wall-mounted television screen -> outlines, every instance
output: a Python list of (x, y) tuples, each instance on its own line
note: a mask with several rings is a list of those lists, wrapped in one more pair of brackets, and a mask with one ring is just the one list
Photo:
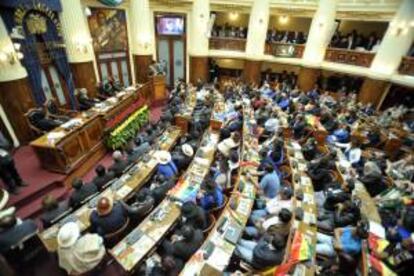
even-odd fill
[(157, 33), (160, 35), (182, 35), (184, 32), (184, 21), (183, 17), (167, 16), (159, 16), (161, 17), (157, 17)]

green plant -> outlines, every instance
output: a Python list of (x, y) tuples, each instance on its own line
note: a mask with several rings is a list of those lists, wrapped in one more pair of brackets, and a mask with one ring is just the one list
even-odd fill
[(110, 132), (106, 140), (106, 146), (114, 150), (114, 149), (118, 149), (125, 145), (128, 141), (134, 137), (138, 131), (144, 124), (148, 122), (149, 118), (149, 110), (147, 105), (141, 108), (133, 113), (122, 123)]

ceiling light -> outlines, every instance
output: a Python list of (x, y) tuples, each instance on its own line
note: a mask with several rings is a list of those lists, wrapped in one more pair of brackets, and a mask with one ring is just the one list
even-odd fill
[(238, 19), (239, 17), (239, 13), (235, 12), (230, 12), (229, 15), (229, 19), (232, 21), (234, 21)]
[(282, 15), (284, 16), (280, 16), (279, 19), (279, 23), (284, 25), (285, 23), (286, 25), (289, 20), (289, 17), (286, 15)]

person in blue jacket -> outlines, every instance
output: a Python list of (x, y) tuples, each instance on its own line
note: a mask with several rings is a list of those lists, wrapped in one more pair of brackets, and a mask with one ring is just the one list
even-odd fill
[(224, 197), (222, 191), (219, 186), (218, 187), (214, 181), (208, 181), (206, 184), (205, 191), (199, 194), (198, 198), (198, 202), (201, 207), (206, 211), (207, 211), (213, 208), (218, 207), (222, 205), (224, 201)]
[(156, 153), (156, 157), (158, 161), (158, 170), (157, 168), (158, 173), (164, 176), (168, 179), (176, 176), (178, 172), (178, 170), (176, 166), (172, 160), (171, 154), (169, 152), (165, 151), (159, 151)]

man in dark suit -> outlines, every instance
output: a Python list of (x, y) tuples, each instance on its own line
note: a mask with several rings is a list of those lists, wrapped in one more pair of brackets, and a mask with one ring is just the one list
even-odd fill
[(52, 195), (47, 195), (43, 198), (42, 202), (42, 206), (43, 212), (41, 216), (41, 220), (43, 224), (43, 228), (47, 228), (51, 226), (53, 220), (54, 220), (60, 216), (64, 213), (69, 209), (67, 203), (68, 202), (63, 202), (59, 203)]
[(180, 230), (181, 235), (184, 239), (177, 240), (176, 236), (173, 236), (172, 241), (166, 241), (163, 243), (163, 247), (167, 254), (175, 257), (180, 259), (185, 262), (194, 254), (201, 245), (204, 239), (202, 231), (198, 229), (194, 229), (191, 225), (184, 225)]
[(25, 238), (35, 234), (37, 231), (37, 226), (35, 222), (31, 220), (25, 220), (18, 224), (16, 217), (14, 213), (4, 215), (0, 220), (0, 253), (4, 253), (8, 251), (14, 247), (19, 245)]
[(113, 165), (111, 167), (110, 165), (109, 171), (113, 172), (116, 178), (122, 176), (123, 172), (126, 168), (128, 165), (128, 164), (127, 160), (124, 159), (122, 153), (119, 151), (115, 151), (112, 156), (114, 161)]
[(104, 185), (114, 178), (114, 173), (111, 171), (106, 172), (106, 168), (104, 166), (100, 165), (98, 165), (95, 170), (96, 174), (96, 175), (92, 182), (94, 183), (99, 191), (101, 191)]
[(74, 190), (71, 195), (69, 199), (69, 206), (73, 208), (79, 207), (84, 200), (90, 196), (98, 192), (98, 190), (95, 184), (94, 183), (84, 184), (82, 180), (78, 178), (75, 178), (72, 183), (72, 187)]
[(14, 194), (18, 194), (17, 186), (22, 186), (28, 186), (21, 178), (15, 166), (13, 158), (9, 152), (10, 147), (11, 147), (9, 143), (0, 132), (0, 177), (6, 185), (9, 192)]

